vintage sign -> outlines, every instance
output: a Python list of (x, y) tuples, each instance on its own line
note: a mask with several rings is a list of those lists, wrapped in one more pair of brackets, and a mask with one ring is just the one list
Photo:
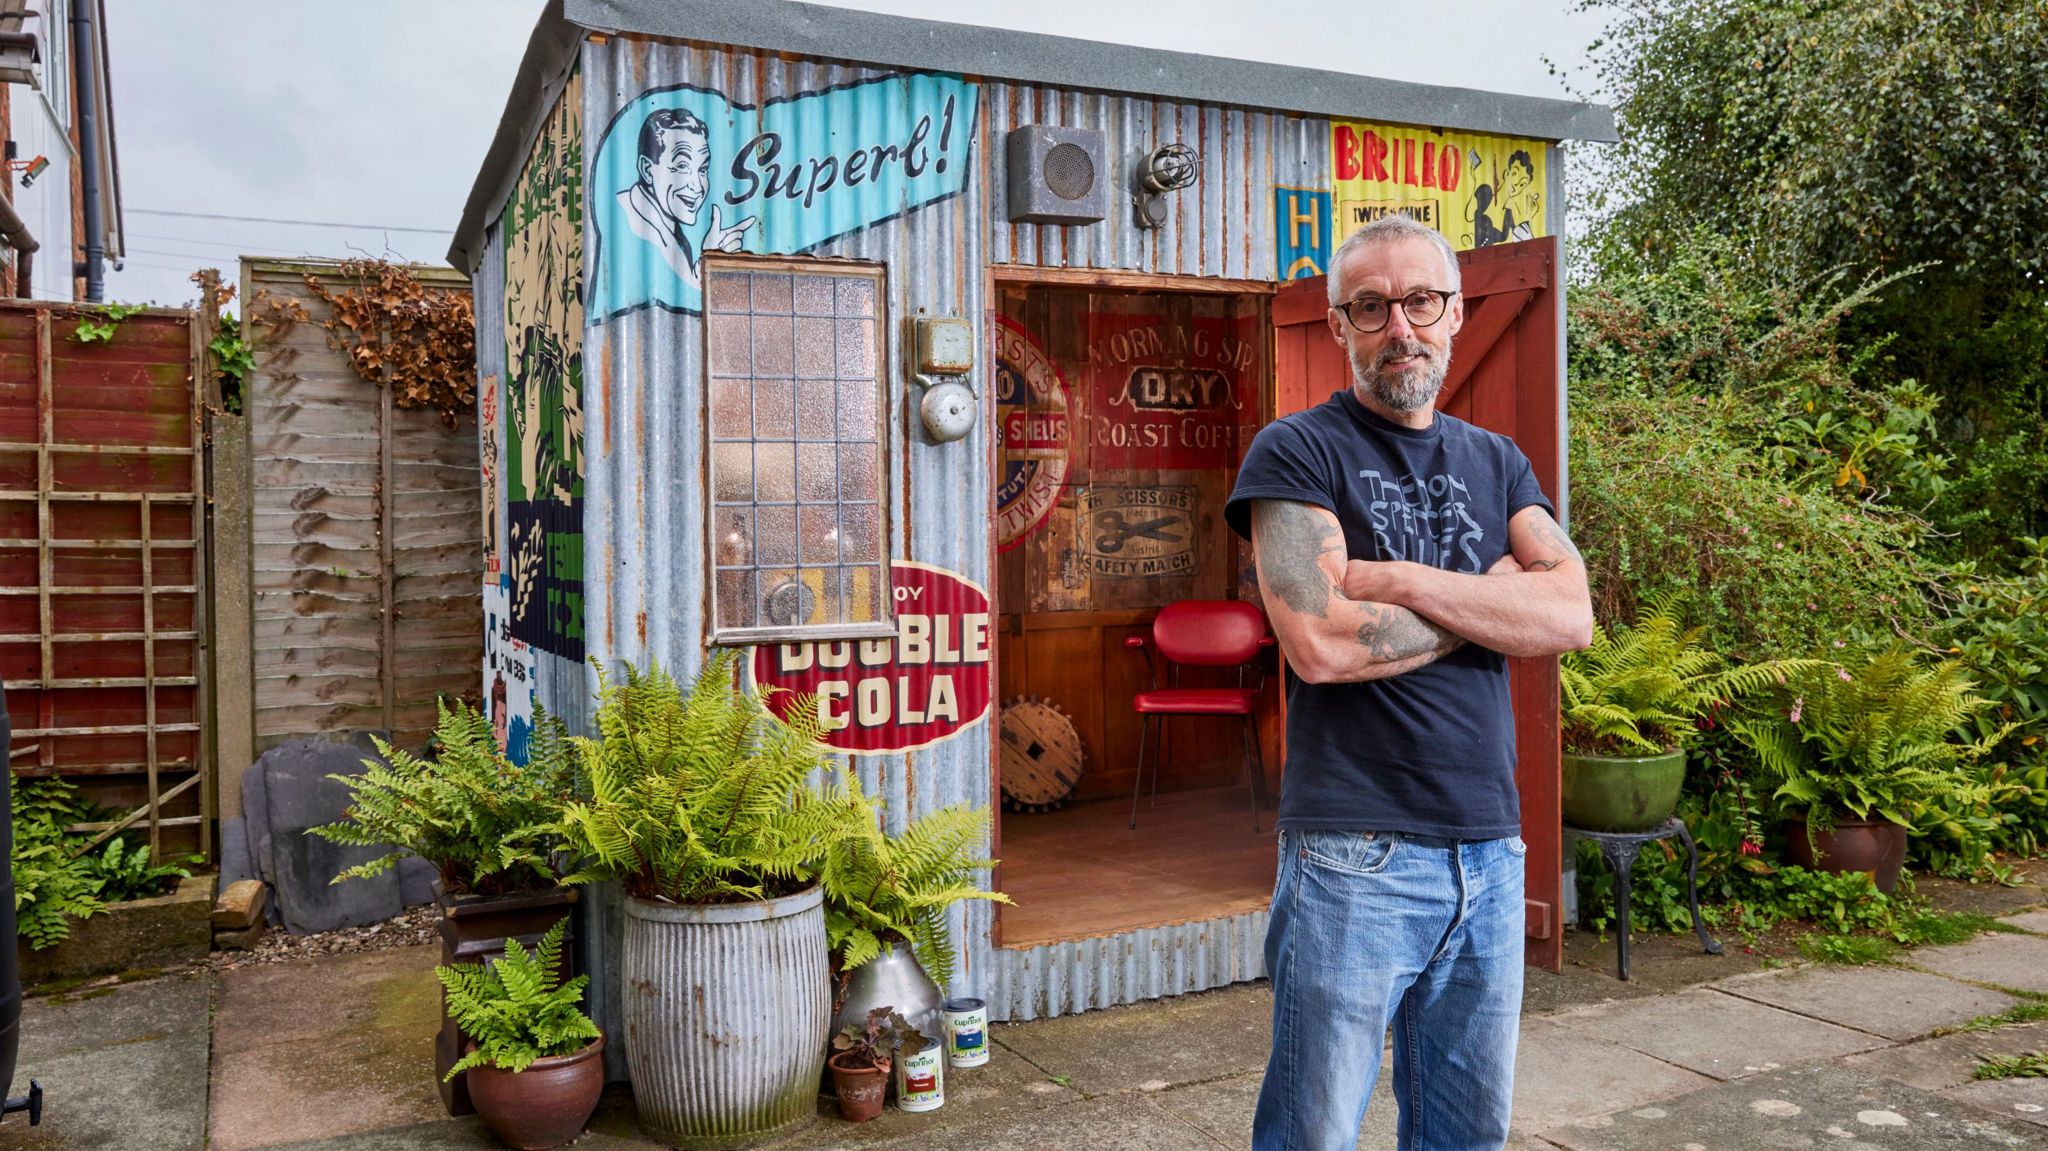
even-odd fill
[(1276, 186), (1273, 190), (1273, 231), (1276, 246), (1275, 259), (1276, 278), (1282, 281), (1325, 275), (1328, 258), (1333, 248), (1331, 238), (1334, 224), (1332, 199), (1329, 191)]
[(642, 92), (614, 115), (596, 152), (588, 201), (598, 239), (591, 314), (604, 319), (648, 304), (690, 313), (701, 312), (701, 255), (713, 251), (795, 254), (963, 191), (970, 171), (969, 155), (977, 114), (978, 86), (951, 75), (913, 74), (884, 77), (753, 105), (736, 102), (721, 93), (685, 85)]
[(1086, 489), (1081, 547), (1084, 562), (1091, 575), (1110, 578), (1140, 578), (1187, 575), (1197, 570), (1196, 535), (1197, 488), (1190, 487), (1123, 487), (1103, 485)]
[(804, 696), (811, 699), (826, 730), (824, 743), (848, 754), (888, 754), (921, 748), (951, 738), (985, 719), (991, 700), (990, 604), (985, 588), (952, 571), (901, 559), (893, 563), (893, 595), (897, 634), (892, 638), (758, 646), (750, 666), (756, 690), (765, 693), (770, 710), (785, 718)]
[(1246, 381), (1255, 378), (1259, 358), (1256, 322), (1216, 317), (1176, 317), (1157, 310), (1091, 312), (1088, 343), (1090, 463), (1096, 469), (1203, 469), (1232, 467), (1241, 456), (1240, 441), (1257, 430)]
[(1014, 548), (1045, 522), (1057, 502), (1070, 462), (1073, 416), (1070, 391), (1051, 361), (1018, 324), (999, 318), (995, 327), (998, 448), (1001, 472), (996, 494), (998, 551)]
[(485, 715), (491, 721), (498, 744), (512, 762), (523, 765), (527, 762), (537, 694), (534, 651), (527, 643), (513, 637), (509, 605), (509, 579), (492, 576), (483, 585), (484, 639), (485, 652), (483, 693)]

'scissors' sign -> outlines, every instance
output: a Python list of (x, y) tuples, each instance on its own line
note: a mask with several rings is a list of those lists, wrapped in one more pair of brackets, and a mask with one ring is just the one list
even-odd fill
[(991, 700), (990, 603), (985, 589), (955, 572), (925, 564), (900, 560), (893, 563), (893, 595), (897, 634), (893, 638), (766, 645), (757, 648), (751, 666), (754, 681), (773, 713), (786, 718), (802, 697), (810, 697), (826, 730), (824, 740), (831, 748), (853, 754), (887, 754), (924, 747), (950, 738), (984, 719)]

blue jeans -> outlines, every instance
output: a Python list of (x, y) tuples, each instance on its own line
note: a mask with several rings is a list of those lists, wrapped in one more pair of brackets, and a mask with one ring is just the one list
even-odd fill
[(1391, 1024), (1399, 1151), (1500, 1151), (1508, 1136), (1523, 975), (1525, 845), (1518, 839), (1460, 841), (1387, 833), (1295, 831), (1280, 834), (1280, 859), (1264, 954), (1274, 993), (1273, 1045), (1254, 1120), (1253, 1151), (1352, 1151), (1380, 1068), (1383, 1038)]

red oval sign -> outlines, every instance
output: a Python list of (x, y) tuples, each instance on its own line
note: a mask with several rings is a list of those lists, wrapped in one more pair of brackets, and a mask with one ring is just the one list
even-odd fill
[(800, 695), (814, 697), (830, 748), (853, 754), (884, 754), (916, 749), (950, 738), (984, 719), (991, 701), (990, 603), (985, 589), (956, 573), (919, 562), (894, 561), (892, 583), (897, 634), (891, 638), (764, 645), (757, 648), (750, 667), (757, 690), (766, 690), (769, 710), (786, 718)]

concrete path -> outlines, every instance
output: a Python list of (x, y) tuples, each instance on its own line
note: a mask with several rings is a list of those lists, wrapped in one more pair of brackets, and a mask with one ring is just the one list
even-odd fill
[(0, 1121), (0, 1148), (42, 1151), (98, 1151), (114, 1148), (147, 1148), (151, 1151), (205, 1151), (207, 1117), (210, 973), (203, 971), (136, 983), (95, 986), (65, 995), (29, 999), (24, 1005), (14, 1094), (26, 1094), (31, 1078), (40, 1083), (45, 1094), (42, 1124), (31, 1129), (21, 1113)]

